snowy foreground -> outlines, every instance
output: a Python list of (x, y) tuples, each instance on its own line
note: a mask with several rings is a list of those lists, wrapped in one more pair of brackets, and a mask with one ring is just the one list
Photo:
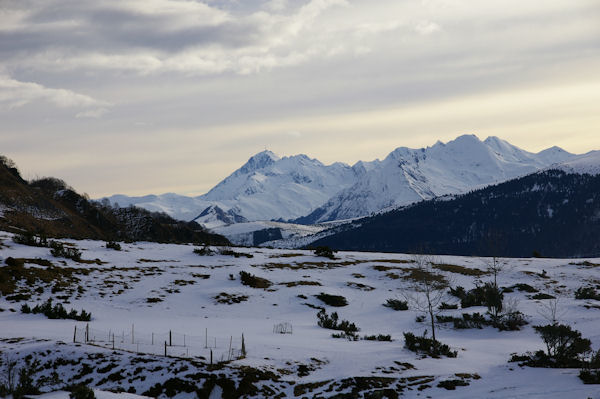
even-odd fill
[[(205, 397), (219, 399), (226, 383), (247, 386), (248, 397), (341, 397), (381, 397), (371, 393), (388, 388), (403, 397), (460, 398), (600, 398), (600, 386), (582, 384), (575, 369), (532, 369), (509, 363), (510, 354), (543, 349), (543, 343), (530, 326), (547, 323), (541, 312), (543, 300), (530, 299), (533, 294), (516, 290), (504, 297), (519, 299), (518, 309), (527, 315), (529, 324), (520, 331), (501, 332), (494, 328), (454, 330), (451, 323), (439, 326), (438, 339), (458, 351), (458, 358), (426, 359), (404, 348), (403, 331), (423, 335), (429, 324), (416, 321), (416, 311), (395, 311), (382, 305), (390, 298), (402, 299), (401, 293), (412, 285), (408, 276), (412, 265), (410, 255), (342, 252), (333, 260), (314, 256), (310, 251), (233, 248), (254, 257), (222, 255), (199, 256), (191, 245), (166, 245), (150, 243), (122, 244), (122, 251), (107, 249), (104, 242), (63, 240), (78, 246), (84, 260), (99, 260), (85, 263), (50, 256), (50, 249), (14, 244), (9, 233), (0, 233), (0, 263), (8, 258), (46, 259), (67, 272), (58, 284), (34, 283), (22, 286), (20, 292), (32, 295), (26, 302), (32, 307), (51, 297), (66, 307), (93, 313), (89, 323), (66, 320), (50, 320), (39, 314), (21, 314), (22, 303), (0, 298), (0, 350), (3, 356), (18, 360), (37, 359), (42, 366), (35, 378), (58, 376), (58, 380), (42, 388), (46, 392), (61, 390), (67, 383), (83, 383), (104, 391), (126, 391), (140, 395), (183, 398)], [(595, 351), (600, 345), (600, 302), (574, 299), (574, 290), (587, 283), (600, 284), (599, 260), (531, 259), (510, 259), (498, 280), (502, 287), (523, 283), (559, 298), (561, 321), (574, 327), (591, 340)], [(391, 334), (392, 342), (331, 338), (332, 331), (317, 326), (318, 306), (358, 325), (361, 335)], [(486, 270), (486, 258), (439, 256), (436, 263)], [(476, 277), (463, 272), (443, 272), (452, 283), (470, 289), (478, 281), (491, 281), (489, 274)], [(241, 284), (239, 271), (245, 271), (273, 282), (266, 290)], [(348, 306), (330, 307), (314, 296), (323, 293), (345, 296)], [(468, 383), (451, 391), (438, 386), (439, 382), (458, 379)], [(445, 311), (447, 315), (487, 311), (481, 307)], [(40, 396), (45, 399), (69, 397), (63, 391)], [(244, 359), (235, 360), (242, 352), (242, 333), (247, 354)], [(98, 398), (113, 398), (112, 394), (97, 392)], [(282, 328), (292, 329), (287, 335), (274, 332)], [(26, 268), (46, 268), (26, 261)], [(448, 303), (457, 303), (457, 298), (447, 297)], [(179, 387), (174, 391), (167, 389), (168, 384)], [(135, 397), (124, 393), (121, 398)]]

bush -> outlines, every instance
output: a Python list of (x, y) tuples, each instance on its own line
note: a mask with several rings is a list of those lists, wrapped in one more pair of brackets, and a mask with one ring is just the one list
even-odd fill
[(431, 338), (428, 338), (424, 336), (416, 336), (409, 332), (404, 334), (405, 346), (408, 350), (410, 350), (416, 353), (420, 353), (428, 355), (432, 357), (437, 358), (441, 355), (453, 358), (457, 356), (457, 352), (451, 350), (449, 346)]
[(112, 249), (118, 251), (119, 251), (122, 249), (120, 244), (117, 242), (113, 241), (109, 241), (107, 242), (106, 243), (106, 248), (108, 249)]
[(519, 311), (514, 311), (502, 315), (499, 319), (495, 321), (494, 326), (498, 328), (501, 331), (515, 331), (520, 330), (520, 326), (521, 327), (528, 324), (524, 314)]
[(28, 231), (14, 235), (12, 240), (16, 243), (24, 245), (40, 247), (48, 247), (48, 243), (47, 238), (43, 235), (36, 235)]
[(576, 367), (580, 365), (579, 355), (591, 350), (591, 340), (581, 337), (581, 333), (577, 330), (573, 330), (570, 326), (561, 324), (550, 324), (543, 326), (533, 326), (536, 332), (541, 338), (546, 345), (547, 351), (547, 355), (552, 366), (547, 367)]
[(211, 250), (209, 246), (206, 245), (201, 248), (196, 248), (192, 251), (196, 254), (202, 256), (211, 256), (215, 254), (215, 252)]
[(579, 374), (579, 378), (581, 379), (584, 384), (600, 384), (600, 370), (594, 370), (582, 369)]
[(244, 257), (249, 258), (253, 258), (253, 256), (252, 254), (236, 252), (232, 250), (229, 248), (224, 248), (220, 250), (219, 249), (219, 254), (229, 256), (234, 256), (235, 258)]
[(458, 305), (456, 304), (449, 304), (445, 302), (442, 302), (439, 307), (440, 310), (453, 310), (458, 309)]
[(334, 260), (335, 258), (335, 251), (330, 248), (326, 246), (317, 246), (319, 247), (315, 248), (314, 253), (316, 256), (330, 258), (328, 259)]
[(50, 241), (51, 254), (55, 257), (61, 257), (77, 261), (81, 261), (81, 253), (77, 248), (66, 247), (63, 243), (55, 241)]
[(391, 335), (387, 334), (389, 335), (377, 334), (379, 335), (369, 335), (371, 336), (366, 335), (362, 338), (365, 340), (378, 341), (391, 341)]
[(386, 303), (382, 305), (391, 308), (396, 311), (403, 311), (408, 310), (408, 303), (409, 302), (391, 298), (387, 299)]
[(594, 287), (589, 286), (587, 287), (581, 287), (576, 290), (575, 295), (575, 299), (587, 299), (600, 300), (600, 294), (598, 293)]
[(360, 330), (355, 324), (348, 321), (344, 320), (339, 321), (339, 317), (337, 312), (333, 312), (330, 317), (325, 311), (326, 310), (322, 310), (317, 314), (318, 320), (318, 325), (323, 328), (342, 331), (347, 334), (357, 333)]
[(348, 303), (345, 297), (337, 295), (332, 295), (324, 293), (321, 293), (315, 296), (323, 302), (330, 306), (338, 307), (342, 307), (348, 305)]
[(439, 315), (436, 317), (438, 322), (443, 323), (447, 323), (452, 322), (455, 329), (470, 329), (475, 328), (480, 329), (491, 324), (491, 322), (485, 318), (482, 314), (478, 313), (468, 314), (470, 313), (463, 313), (462, 317), (444, 316)]
[(22, 313), (44, 314), (48, 319), (70, 319), (80, 321), (91, 321), (91, 314), (82, 309), (79, 315), (74, 308), (69, 313), (60, 302), (53, 306), (52, 299), (48, 299), (46, 302), (37, 305), (33, 308), (31, 308), (26, 304), (22, 305), (21, 310)]
[(70, 399), (95, 399), (95, 395), (93, 390), (90, 388), (84, 385), (78, 385), (74, 387), (69, 395)]
[(467, 292), (463, 287), (459, 286), (455, 288), (450, 288), (450, 294), (460, 299), (462, 308), (466, 308), (474, 306), (485, 306), (496, 315), (502, 311), (502, 301), (504, 297), (502, 292), (495, 286), (489, 282), (481, 286), (477, 286)]
[(273, 284), (269, 280), (256, 276), (250, 273), (244, 271), (240, 271), (239, 273), (242, 284), (255, 288), (260, 288), (265, 289), (271, 286)]

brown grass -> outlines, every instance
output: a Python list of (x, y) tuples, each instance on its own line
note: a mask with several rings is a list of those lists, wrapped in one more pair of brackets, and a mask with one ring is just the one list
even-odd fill
[(482, 270), (475, 268), (468, 268), (463, 266), (450, 264), (433, 264), (434, 268), (442, 271), (460, 274), (462, 275), (479, 277), (488, 274), (488, 273)]

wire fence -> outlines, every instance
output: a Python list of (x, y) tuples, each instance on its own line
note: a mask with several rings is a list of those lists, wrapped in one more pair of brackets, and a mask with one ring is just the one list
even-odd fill
[(115, 350), (120, 350), (143, 354), (148, 354), (171, 357), (196, 358), (213, 363), (217, 363), (239, 359), (246, 356), (246, 347), (243, 334), (239, 337), (211, 335), (206, 327), (203, 335), (193, 335), (180, 333), (170, 330), (166, 332), (156, 332), (136, 331), (134, 324), (128, 329), (103, 330), (94, 328), (88, 323), (84, 325), (75, 325), (73, 333), (73, 342), (89, 344)]

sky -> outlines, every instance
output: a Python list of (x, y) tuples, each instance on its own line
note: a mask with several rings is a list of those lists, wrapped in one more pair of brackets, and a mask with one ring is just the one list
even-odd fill
[(398, 146), (421, 148), (468, 133), (480, 137), (497, 136), (533, 153), (555, 145), (577, 154), (600, 149), (600, 0), (223, 0), (43, 0), (0, 0), (0, 153), (14, 160), (26, 179), (55, 175), (93, 198), (115, 194), (139, 195), (172, 192), (187, 195), (203, 194), (256, 153), (267, 148), (281, 156), (303, 153), (327, 163), (381, 159)]

